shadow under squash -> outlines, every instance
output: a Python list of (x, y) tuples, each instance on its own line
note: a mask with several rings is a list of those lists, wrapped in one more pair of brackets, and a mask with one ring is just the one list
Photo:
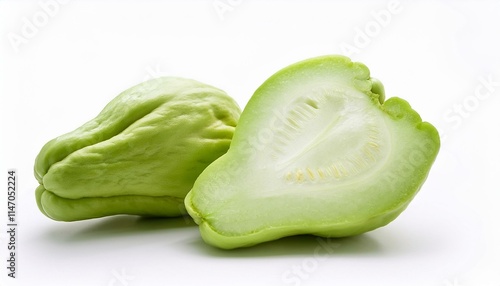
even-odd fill
[(299, 235), (287, 237), (249, 247), (229, 250), (220, 249), (206, 244), (200, 238), (190, 243), (202, 253), (211, 256), (232, 258), (251, 257), (291, 256), (318, 255), (344, 256), (355, 255), (365, 255), (374, 254), (382, 251), (380, 244), (372, 237), (368, 234), (342, 238), (327, 238), (310, 235)]
[(312, 255), (331, 256), (340, 256), (373, 255), (384, 251), (382, 246), (374, 237), (367, 234), (342, 238), (327, 238), (310, 235), (297, 235), (263, 243), (249, 247), (229, 250), (220, 249), (207, 244), (202, 239), (198, 232), (198, 228), (190, 216), (170, 218), (152, 218), (124, 215), (118, 215), (109, 217), (76, 222), (60, 222), (45, 232), (45, 238), (56, 243), (78, 243), (103, 240), (113, 240), (120, 237), (128, 237), (137, 235), (165, 233), (178, 230), (191, 228), (196, 231), (197, 238), (183, 241), (187, 247), (191, 247), (200, 255), (225, 258), (248, 258), (290, 256), (308, 256)]
[(58, 240), (62, 242), (73, 242), (94, 240), (114, 238), (121, 236), (129, 236), (147, 233), (162, 232), (170, 230), (192, 227), (196, 226), (193, 220), (188, 216), (169, 218), (154, 218), (123, 215), (108, 217), (76, 222), (63, 222), (48, 231), (47, 236), (54, 240)]

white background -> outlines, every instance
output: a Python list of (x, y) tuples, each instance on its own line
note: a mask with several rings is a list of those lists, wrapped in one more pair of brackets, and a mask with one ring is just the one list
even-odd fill
[[(499, 174), (500, 72), (500, 5), (491, 1), (329, 1), (269, 1), (231, 0), (211, 1), (69, 1), (41, 0), (37, 1), (0, 1), (0, 18), (1, 174), (0, 211), (0, 285), (373, 285), (500, 286)], [(387, 95), (405, 98), (425, 121), (433, 123), (442, 133), (442, 147), (428, 180), (407, 210), (388, 226), (357, 237), (332, 241), (319, 241), (313, 237), (292, 237), (246, 249), (222, 251), (203, 244), (195, 225), (184, 218), (151, 220), (121, 216), (71, 223), (55, 222), (42, 215), (35, 205), (34, 191), (37, 185), (33, 175), (33, 160), (45, 142), (77, 127), (92, 118), (118, 93), (144, 80), (163, 75), (193, 78), (226, 90), (243, 108), (255, 90), (267, 77), (289, 64), (311, 57), (339, 52), (366, 64), (373, 75), (385, 84)], [(7, 278), (6, 196), (8, 167), (18, 171), (18, 279)]]

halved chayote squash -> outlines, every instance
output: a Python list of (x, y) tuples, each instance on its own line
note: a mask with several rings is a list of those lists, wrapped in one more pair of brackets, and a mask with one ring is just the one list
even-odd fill
[(255, 92), (242, 113), (228, 152), (206, 168), (198, 178), (185, 200), (188, 212), (200, 226), (201, 235), (207, 243), (222, 248), (238, 248), (297, 234), (311, 234), (326, 237), (340, 237), (356, 235), (384, 226), (396, 218), (408, 205), (423, 184), (437, 155), (440, 145), (438, 132), (431, 124), (424, 122), (405, 100), (396, 97), (385, 100), (383, 84), (371, 77), (368, 68), (345, 57), (332, 55), (305, 60), (282, 69), (265, 81)]
[(227, 151), (241, 110), (234, 100), (222, 90), (190, 79), (164, 77), (145, 82), (126, 90), (111, 101), (98, 116), (73, 131), (49, 141), (41, 150), (35, 161), (35, 176), (40, 184), (36, 191), (36, 201), (42, 213), (55, 220), (70, 221), (94, 218), (118, 214), (130, 214), (148, 216), (177, 216), (185, 213), (183, 199), (200, 173), (213, 161)]

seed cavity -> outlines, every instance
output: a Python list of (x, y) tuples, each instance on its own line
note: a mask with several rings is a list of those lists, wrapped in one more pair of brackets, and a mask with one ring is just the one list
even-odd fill
[(312, 183), (317, 184), (333, 181), (341, 181), (365, 172), (378, 163), (387, 149), (385, 130), (376, 109), (364, 94), (346, 89), (336, 89), (316, 88), (308, 93), (289, 104), (274, 112), (275, 117), (271, 127), (272, 135), (266, 155), (273, 160), (273, 167), (287, 183), (294, 184)]
[(284, 111), (282, 114), (279, 114), (278, 118), (286, 118), (281, 120), (281, 127), (274, 132), (274, 141), (271, 145), (273, 150), (271, 157), (276, 158), (280, 157), (282, 155), (286, 154), (285, 147), (290, 145), (304, 130), (306, 125), (317, 117), (319, 108), (318, 103), (315, 99), (306, 97), (305, 100), (297, 102), (291, 105), (289, 109)]
[(303, 171), (300, 168), (296, 173), (296, 180), (298, 183), (302, 183), (305, 179)]
[(325, 179), (325, 174), (322, 168), (318, 168), (317, 171), (320, 179)]
[(315, 109), (318, 109), (319, 108), (316, 101), (310, 98), (307, 98), (305, 102), (307, 105)]
[[(365, 171), (378, 162), (383, 153), (384, 138), (380, 123), (373, 107), (365, 95), (346, 90), (318, 88), (292, 102), (281, 110), (274, 113), (273, 138), (268, 142), (270, 157), (273, 161), (273, 168), (282, 174), (284, 181), (291, 184), (318, 183), (343, 180), (357, 175)], [(310, 165), (314, 161), (318, 165)]]

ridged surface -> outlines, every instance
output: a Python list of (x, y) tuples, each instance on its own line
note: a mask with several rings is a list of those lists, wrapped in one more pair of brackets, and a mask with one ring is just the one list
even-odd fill
[(228, 150), (240, 112), (239, 106), (225, 92), (194, 80), (167, 77), (152, 80), (133, 87), (122, 93), (109, 103), (98, 116), (75, 130), (52, 140), (43, 147), (36, 159), (35, 174), (41, 186), (37, 192), (37, 202), (43, 213), (56, 220), (77, 220), (115, 214), (133, 214), (153, 216), (173, 216), (185, 213), (182, 201), (198, 176), (209, 164)]

